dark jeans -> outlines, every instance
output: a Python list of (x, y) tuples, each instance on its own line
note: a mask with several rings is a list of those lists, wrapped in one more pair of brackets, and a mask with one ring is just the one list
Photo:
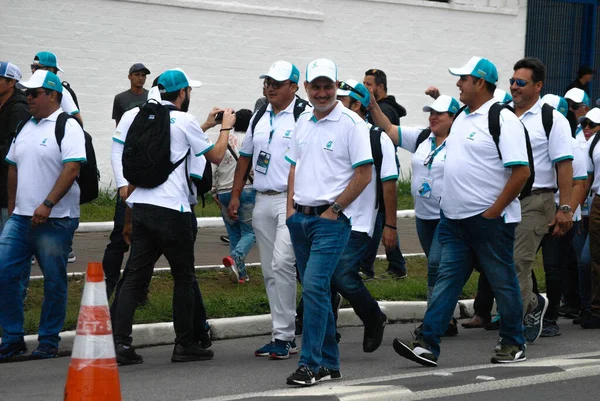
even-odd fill
[(473, 269), (473, 256), (489, 278), (498, 300), (498, 304), (502, 318), (500, 325), (500, 336), (504, 344), (519, 345), (525, 344), (522, 321), (522, 305), (519, 286), (514, 264), (515, 223), (504, 223), (503, 218), (487, 219), (479, 215), (459, 220), (446, 219), (442, 212), (438, 228), (439, 238), (442, 248), (442, 256), (437, 279), (424, 319), (422, 334), (423, 339), (431, 348), (432, 353), (437, 357), (440, 352), (440, 338), (445, 332), (452, 316), (460, 294)]
[(476, 296), (474, 300), (474, 314), (479, 317), (486, 321), (491, 321), (491, 312), (493, 308), (494, 298), (494, 294), (491, 286), (484, 272), (481, 270), (478, 280), (478, 287)]
[(122, 234), (124, 226), (125, 212), (127, 206), (120, 196), (117, 190), (117, 195), (114, 216), (114, 227), (109, 238), (110, 241), (105, 250), (102, 262), (105, 278), (107, 294), (109, 300), (119, 280), (124, 254), (129, 250), (129, 246), (125, 241)]
[(373, 298), (365, 286), (363, 281), (359, 274), (359, 266), (370, 239), (367, 233), (355, 231), (351, 231), (350, 237), (334, 272), (332, 279), (332, 289), (340, 293), (350, 304), (357, 315), (367, 327), (375, 324), (376, 320), (382, 313), (377, 302)]
[(194, 268), (194, 229), (191, 213), (184, 213), (169, 209), (147, 204), (135, 204), (132, 211), (132, 241), (130, 267), (119, 293), (119, 300), (114, 318), (115, 324), (115, 342), (127, 345), (133, 343), (131, 338), (133, 319), (138, 300), (146, 285), (152, 277), (154, 265), (158, 255), (164, 254), (169, 263), (174, 282), (173, 297), (173, 322), (176, 335), (175, 343), (186, 347), (193, 343), (195, 335), (194, 324), (196, 317), (196, 288), (198, 288)]
[[(549, 233), (544, 236), (541, 245), (543, 257), (543, 263), (546, 279), (546, 295), (548, 299), (548, 307), (543, 319), (550, 322), (556, 322), (558, 318), (558, 311), (563, 293), (564, 283), (568, 281), (568, 270), (573, 270), (577, 273), (577, 266), (572, 244), (574, 230), (572, 229), (563, 236), (557, 237)], [(574, 265), (571, 267), (566, 267), (570, 264)]]
[[(382, 236), (385, 223), (385, 213), (382, 206), (381, 208), (380, 206), (375, 223), (374, 232), (360, 264), (360, 270), (370, 276), (374, 276), (374, 263)], [(397, 245), (393, 250), (389, 251), (386, 250), (386, 256), (388, 263), (388, 271), (392, 273), (402, 274), (406, 272), (406, 262), (400, 249), (399, 237), (397, 237)]]
[(427, 294), (429, 299), (437, 280), (438, 270), (441, 257), (441, 246), (439, 242), (439, 237), (437, 228), (439, 224), (440, 219), (428, 220), (424, 220), (417, 217), (416, 220), (416, 224), (417, 234), (421, 245), (427, 258), (428, 291)]
[(589, 239), (589, 217), (584, 217), (580, 226), (580, 232), (574, 234), (573, 244), (578, 260), (578, 280), (579, 286), (580, 306), (581, 310), (590, 311), (591, 309), (591, 261)]

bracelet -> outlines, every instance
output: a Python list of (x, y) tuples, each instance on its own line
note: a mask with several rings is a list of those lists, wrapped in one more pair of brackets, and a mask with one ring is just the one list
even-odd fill
[(221, 127), (220, 132), (225, 131), (229, 131), (233, 129), (234, 128), (222, 128)]
[(386, 224), (385, 223), (385, 227), (395, 230), (397, 230), (397, 227), (392, 225)]

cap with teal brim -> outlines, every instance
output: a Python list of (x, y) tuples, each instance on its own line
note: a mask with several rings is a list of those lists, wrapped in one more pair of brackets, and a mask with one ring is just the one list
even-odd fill
[(494, 64), (487, 59), (479, 57), (472, 57), (467, 64), (459, 68), (449, 68), (450, 74), (457, 76), (468, 76), (468, 75), (483, 79), (495, 85), (498, 80), (498, 73)]
[(569, 108), (568, 103), (563, 97), (557, 95), (551, 94), (545, 94), (541, 99), (542, 103), (547, 104), (551, 106), (561, 113), (562, 115), (566, 117)]
[(356, 80), (351, 79), (341, 82), (336, 94), (339, 97), (344, 97), (348, 96), (360, 102), (362, 106), (367, 107), (369, 106), (371, 97), (369, 91), (363, 84)]
[(424, 112), (429, 112), (434, 111), (439, 113), (443, 113), (447, 112), (449, 113), (456, 114), (460, 108), (458, 101), (452, 97), (447, 95), (441, 95), (429, 106), (424, 106), (423, 109)]

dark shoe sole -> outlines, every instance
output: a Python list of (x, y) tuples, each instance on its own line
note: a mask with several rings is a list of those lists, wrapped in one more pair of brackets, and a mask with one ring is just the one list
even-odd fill
[(143, 359), (137, 360), (133, 360), (120, 358), (117, 356), (116, 358), (118, 365), (123, 366), (132, 365), (141, 364), (143, 363)]
[(186, 362), (201, 361), (210, 360), (215, 356), (213, 355), (208, 355), (204, 356), (196, 355), (183, 355), (181, 356), (172, 356), (171, 361), (175, 363), (178, 362)]
[(6, 355), (0, 356), (0, 361), (9, 360), (9, 359), (17, 357), (26, 353), (27, 352), (27, 348), (25, 348), (20, 350), (19, 350)]
[(401, 356), (405, 358), (427, 367), (437, 367), (437, 362), (429, 360), (430, 359), (423, 358), (417, 355), (408, 347), (398, 340), (394, 339), (393, 343), (393, 347), (396, 352)]

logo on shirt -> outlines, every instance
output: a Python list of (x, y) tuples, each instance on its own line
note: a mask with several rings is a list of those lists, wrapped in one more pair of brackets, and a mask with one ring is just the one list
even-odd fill
[(284, 134), (284, 139), (289, 139), (291, 138), (292, 130), (287, 130)]
[(469, 134), (467, 138), (468, 139), (473, 141), (475, 140), (474, 137), (476, 134), (476, 132), (473, 132)]
[(48, 146), (46, 145), (48, 138), (44, 138), (42, 142), (39, 144), (42, 146)]
[(176, 118), (171, 118), (170, 120), (170, 124), (175, 124)]
[(333, 151), (333, 141), (328, 141), (324, 149), (325, 150), (329, 151)]

